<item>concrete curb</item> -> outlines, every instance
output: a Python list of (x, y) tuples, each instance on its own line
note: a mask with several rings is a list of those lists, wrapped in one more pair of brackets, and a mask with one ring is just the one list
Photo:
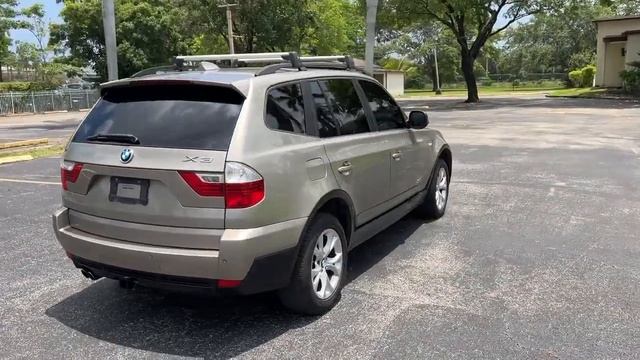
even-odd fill
[(0, 114), (0, 118), (9, 118), (14, 117), (18, 118), (22, 117), (53, 114), (77, 113), (84, 113), (88, 112), (91, 108), (86, 108), (88, 109), (70, 110), (49, 111), (37, 112), (8, 113), (1, 115)]
[(44, 144), (48, 144), (48, 141), (49, 142), (47, 138), (40, 138), (36, 139), (32, 139), (16, 141), (8, 142), (4, 143), (0, 143), (0, 148), (1, 150), (14, 148), (19, 147), (30, 146)]
[(568, 95), (546, 95), (547, 98), (555, 98), (578, 99), (584, 99), (607, 100), (612, 100), (630, 102), (640, 102), (640, 99), (630, 98), (621, 98), (610, 96), (600, 96), (602, 97), (594, 96), (590, 96)]
[(0, 158), (0, 165), (5, 164), (23, 161), (27, 161), (35, 159), (30, 155), (18, 155), (16, 156), (9, 156)]

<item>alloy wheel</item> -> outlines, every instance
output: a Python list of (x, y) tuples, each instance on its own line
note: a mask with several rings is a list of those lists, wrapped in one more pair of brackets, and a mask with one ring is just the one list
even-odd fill
[(445, 168), (441, 167), (439, 170), (437, 178), (435, 196), (436, 201), (436, 205), (439, 211), (443, 210), (446, 204), (448, 192), (448, 187), (447, 174)]
[(314, 248), (311, 266), (311, 277), (312, 287), (316, 296), (321, 299), (326, 299), (332, 296), (335, 292), (340, 283), (342, 273), (343, 261), (343, 255), (342, 242), (338, 233), (333, 229), (325, 229), (318, 237)]

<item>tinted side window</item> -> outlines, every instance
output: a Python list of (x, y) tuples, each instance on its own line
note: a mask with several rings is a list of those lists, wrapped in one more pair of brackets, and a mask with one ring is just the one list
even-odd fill
[(364, 109), (351, 80), (349, 79), (330, 79), (319, 81), (320, 86), (325, 93), (329, 102), (329, 106), (337, 123), (339, 135), (344, 135), (361, 133), (370, 131)]
[(324, 94), (318, 82), (314, 81), (309, 83), (310, 85), (311, 94), (314, 104), (316, 112), (316, 123), (318, 134), (321, 138), (332, 137), (338, 135), (338, 127), (333, 117), (332, 112), (327, 102)]
[(369, 103), (369, 105), (373, 113), (379, 130), (385, 130), (402, 128), (406, 128), (402, 111), (392, 98), (378, 85), (369, 81), (359, 81)]
[(268, 127), (272, 129), (297, 133), (304, 133), (305, 129), (305, 122), (303, 98), (300, 84), (296, 83), (294, 84), (289, 84), (277, 87), (270, 90), (267, 95), (267, 102), (266, 123)]

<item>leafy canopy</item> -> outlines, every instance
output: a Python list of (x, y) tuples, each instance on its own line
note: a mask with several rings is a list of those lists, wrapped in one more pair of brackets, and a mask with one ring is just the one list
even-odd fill
[[(221, 2), (217, 0), (116, 0), (116, 32), (118, 48), (119, 76), (124, 77), (148, 67), (166, 64), (177, 54), (228, 53), (227, 21), (225, 9), (220, 7)], [(238, 52), (299, 51), (309, 54), (329, 54), (357, 50), (362, 36), (362, 19), (356, 4), (349, 0), (239, 0), (233, 10), (234, 48)], [(91, 65), (104, 79), (106, 71), (105, 51), (100, 0), (71, 1), (66, 0), (61, 15), (64, 23), (52, 25), (50, 43), (71, 54), (67, 60), (78, 65)]]

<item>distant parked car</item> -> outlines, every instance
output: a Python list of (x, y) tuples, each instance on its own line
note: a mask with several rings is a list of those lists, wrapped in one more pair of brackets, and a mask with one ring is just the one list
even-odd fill
[(62, 93), (66, 93), (91, 89), (95, 88), (94, 84), (90, 82), (85, 81), (81, 81), (79, 82), (63, 84), (56, 89), (56, 91)]

